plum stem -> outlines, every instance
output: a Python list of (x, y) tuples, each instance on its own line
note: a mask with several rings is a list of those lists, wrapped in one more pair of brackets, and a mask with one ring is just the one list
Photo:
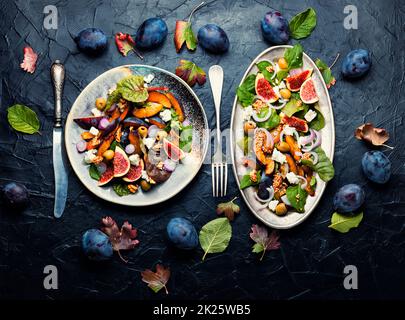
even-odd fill
[(191, 21), (191, 19), (194, 13), (203, 6), (205, 5), (205, 2), (204, 1), (202, 2), (193, 9), (190, 14), (187, 21), (189, 24)]
[(138, 50), (134, 47), (133, 46), (133, 50), (140, 59), (143, 60), (144, 58)]
[(340, 52), (339, 54), (338, 52), (334, 60), (330, 66), (328, 67), (331, 69), (332, 69), (334, 65), (335, 65), (338, 60), (340, 56)]
[(394, 147), (384, 144), (380, 144), (383, 146), (388, 148), (392, 150), (394, 149)]
[(124, 259), (120, 252), (120, 250), (117, 250), (117, 252), (120, 258), (123, 262), (128, 263), (128, 260)]
[(233, 202), (239, 197), (236, 196), (230, 201)]
[(265, 254), (266, 250), (266, 249), (265, 247), (261, 255), (260, 260), (261, 262)]

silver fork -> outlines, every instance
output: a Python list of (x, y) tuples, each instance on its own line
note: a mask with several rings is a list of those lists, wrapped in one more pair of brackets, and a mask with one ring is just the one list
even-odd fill
[(216, 114), (216, 134), (217, 144), (215, 153), (212, 159), (212, 182), (213, 196), (216, 197), (222, 196), (220, 197), (226, 196), (227, 186), (227, 164), (222, 153), (222, 146), (220, 124), (220, 110), (221, 98), (223, 83), (224, 75), (222, 67), (218, 65), (210, 66), (209, 73), (209, 79), (213, 96)]

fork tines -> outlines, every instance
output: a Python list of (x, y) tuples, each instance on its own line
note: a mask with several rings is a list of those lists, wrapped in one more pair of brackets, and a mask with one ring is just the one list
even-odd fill
[(212, 164), (212, 184), (213, 196), (216, 197), (222, 196), (220, 197), (226, 196), (227, 188), (227, 163), (225, 162), (215, 162), (213, 163)]

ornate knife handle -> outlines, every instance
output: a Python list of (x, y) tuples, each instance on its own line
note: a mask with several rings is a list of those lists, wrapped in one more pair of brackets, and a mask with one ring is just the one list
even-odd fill
[(51, 65), (51, 75), (54, 93), (54, 127), (57, 128), (62, 127), (62, 98), (63, 90), (65, 75), (65, 70), (63, 65), (58, 59)]

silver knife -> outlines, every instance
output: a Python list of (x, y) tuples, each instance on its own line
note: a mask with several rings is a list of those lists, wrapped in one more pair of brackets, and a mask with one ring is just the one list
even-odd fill
[(54, 92), (54, 118), (53, 141), (53, 159), (55, 182), (55, 192), (54, 215), (57, 219), (61, 217), (65, 208), (67, 195), (68, 179), (67, 171), (63, 159), (63, 141), (62, 114), (62, 97), (65, 74), (65, 71), (64, 67), (58, 59), (51, 65), (51, 75)]

